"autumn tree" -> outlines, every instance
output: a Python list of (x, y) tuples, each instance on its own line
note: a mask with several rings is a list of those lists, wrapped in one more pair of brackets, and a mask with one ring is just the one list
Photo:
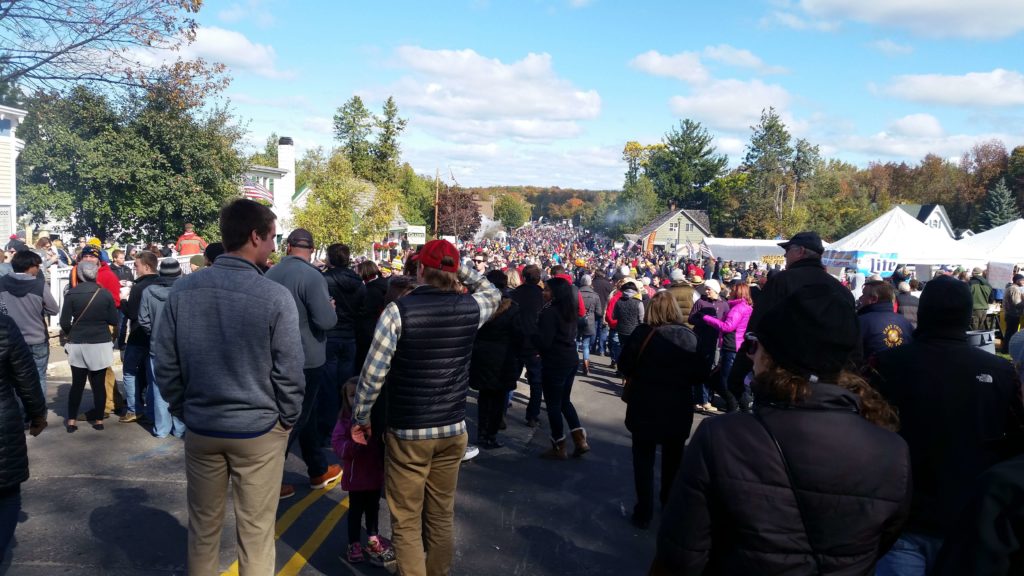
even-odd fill
[(1021, 217), (1020, 211), (1012, 194), (1006, 184), (1004, 179), (1000, 179), (994, 187), (989, 192), (985, 202), (984, 209), (980, 215), (981, 230), (988, 230), (1013, 221)]
[(1024, 146), (1017, 146), (1012, 151), (1008, 160), (1007, 171), (1007, 183), (1019, 206), (1024, 205)]
[(530, 219), (530, 205), (518, 195), (512, 194), (505, 194), (498, 197), (494, 205), (494, 216), (498, 220), (508, 229), (513, 229), (521, 226)]
[(957, 188), (956, 200), (951, 207), (946, 207), (951, 217), (963, 227), (973, 227), (978, 223), (979, 209), (988, 191), (993, 188), (1006, 173), (1009, 155), (1004, 144), (997, 139), (976, 144), (961, 157), (960, 169), (964, 176)]
[(479, 227), (482, 220), (482, 214), (472, 192), (454, 184), (452, 185), (442, 185), (438, 209), (438, 218), (437, 235), (447, 235), (462, 239), (471, 239)]

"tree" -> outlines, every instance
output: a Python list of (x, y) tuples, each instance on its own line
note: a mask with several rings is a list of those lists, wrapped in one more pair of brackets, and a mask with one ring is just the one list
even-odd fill
[(994, 139), (974, 145), (970, 151), (965, 153), (961, 158), (960, 169), (965, 175), (957, 189), (956, 199), (952, 206), (947, 208), (951, 218), (961, 223), (963, 227), (974, 227), (978, 222), (978, 209), (987, 193), (1006, 174), (1009, 156), (1003, 142)]
[(398, 139), (407, 124), (407, 120), (398, 117), (398, 108), (393, 97), (389, 96), (383, 107), (383, 115), (376, 119), (377, 137), (372, 149), (374, 163), (373, 170), (374, 182), (383, 183), (396, 184), (399, 178), (400, 146)]
[(356, 95), (340, 107), (334, 117), (334, 124), (335, 138), (341, 143), (341, 147), (356, 176), (368, 180), (373, 180), (374, 161), (372, 153), (370, 138), (377, 119), (365, 106), (360, 96)]
[(495, 201), (494, 208), (494, 213), (495, 219), (499, 220), (508, 229), (514, 229), (521, 226), (530, 219), (530, 205), (517, 195), (509, 194), (503, 194)]
[(250, 165), (256, 165), (273, 167), (277, 167), (278, 163), (278, 155), (279, 137), (274, 131), (267, 139), (264, 150), (256, 153), (249, 157), (248, 161)]
[(1018, 219), (1021, 215), (1013, 196), (1006, 184), (1004, 179), (1000, 179), (994, 188), (990, 190), (986, 199), (984, 209), (980, 216), (981, 225), (983, 230), (988, 230)]
[(661, 212), (662, 208), (661, 202), (654, 190), (653, 184), (647, 176), (643, 175), (638, 180), (636, 184), (624, 187), (616, 202), (616, 207), (610, 219), (611, 229), (616, 237), (628, 232), (634, 232), (649, 222)]
[(750, 142), (747, 146), (744, 164), (750, 175), (749, 181), (751, 193), (757, 199), (757, 203), (769, 207), (777, 220), (782, 220), (786, 197), (790, 193), (792, 184), (792, 167), (793, 149), (790, 145), (790, 136), (778, 113), (772, 108), (762, 111), (760, 123), (751, 127), (753, 133)]
[(108, 97), (92, 88), (78, 86), (65, 96), (52, 94), (36, 97), (29, 103), (29, 114), (18, 135), (27, 142), (18, 165), (19, 210), (35, 224), (46, 224), (54, 220), (70, 220), (70, 231), (77, 235), (94, 235), (104, 240), (118, 237), (121, 241), (168, 240), (178, 236), (186, 222), (194, 223), (200, 232), (214, 238), (219, 210), (224, 203), (239, 195), (238, 180), (242, 170), (242, 160), (236, 150), (243, 132), (224, 107), (181, 109), (174, 87), (152, 87), (118, 107)]
[(1020, 207), (1024, 202), (1024, 146), (1017, 146), (1012, 151), (1008, 160), (1007, 171), (1007, 183)]
[(807, 140), (801, 138), (796, 141), (792, 167), (794, 182), (793, 191), (791, 198), (790, 209), (795, 211), (797, 197), (808, 184), (819, 164), (821, 162), (819, 146), (810, 144)]
[(706, 209), (708, 205), (708, 198), (704, 191), (705, 187), (723, 172), (728, 162), (727, 156), (716, 154), (716, 148), (712, 145), (713, 137), (700, 123), (689, 119), (680, 121), (678, 130), (672, 127), (662, 140), (662, 145), (651, 152), (647, 172), (659, 199), (665, 204), (675, 204), (680, 207)]
[[(328, 162), (328, 158), (325, 154), (323, 147), (307, 148), (302, 157), (296, 161), (296, 182), (295, 180), (296, 191), (300, 190), (311, 182), (311, 179), (316, 172), (324, 168)], [(351, 166), (347, 171), (351, 174)]]
[(417, 174), (410, 164), (406, 163), (399, 169), (400, 179), (398, 184), (399, 194), (399, 205), (402, 216), (411, 224), (425, 225), (432, 231), (434, 220), (435, 184), (434, 178)]
[(443, 186), (440, 193), (437, 234), (454, 236), (461, 239), (471, 239), (479, 227), (482, 220), (482, 214), (472, 192), (455, 184), (451, 186)]
[(326, 163), (315, 167), (309, 175), (310, 192), (305, 206), (296, 210), (293, 219), (296, 226), (308, 229), (323, 247), (333, 243), (345, 243), (352, 248), (353, 252), (367, 250), (374, 241), (382, 237), (387, 231), (388, 225), (395, 214), (397, 203), (396, 190), (383, 187), (378, 187), (353, 175), (351, 167), (343, 152), (336, 151)]
[[(0, 64), (0, 83), (12, 83), (34, 90), (62, 89), (78, 83), (137, 88), (166, 87), (179, 106), (188, 107), (195, 104), (194, 97), (223, 87), (227, 81), (220, 77), (224, 69), (222, 65), (210, 66), (200, 59), (167, 63), (168, 57), (195, 40), (197, 25), (193, 17), (200, 9), (203, 0), (62, 0), (58, 2), (45, 2), (37, 0), (9, 0), (0, 5)], [(168, 82), (172, 78), (182, 82)]]
[(622, 159), (627, 163), (627, 170), (625, 176), (625, 181), (626, 185), (631, 185), (636, 183), (640, 175), (641, 167), (646, 164), (649, 153), (649, 149), (638, 142), (634, 141), (628, 141), (623, 150)]

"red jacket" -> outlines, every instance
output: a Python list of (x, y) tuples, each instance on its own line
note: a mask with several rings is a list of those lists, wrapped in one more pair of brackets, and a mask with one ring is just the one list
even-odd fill
[[(578, 300), (578, 315), (581, 319), (586, 316), (586, 311), (584, 303), (582, 297), (576, 289)], [(573, 285), (573, 281), (571, 276), (566, 273), (554, 275), (555, 277), (560, 279), (565, 280), (571, 285)]]
[[(100, 261), (96, 280), (99, 285), (107, 289), (111, 294), (115, 303), (115, 307), (120, 308), (121, 301), (120, 292), (120, 281), (115, 272), (111, 270), (108, 264)], [(77, 269), (77, 264), (72, 268), (71, 275), (71, 287), (76, 286), (78, 282)]]

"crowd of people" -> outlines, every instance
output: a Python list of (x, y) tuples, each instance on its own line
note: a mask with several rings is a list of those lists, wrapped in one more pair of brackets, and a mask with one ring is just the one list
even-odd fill
[[(221, 242), (208, 244), (188, 227), (173, 251), (193, 257), (191, 275), (159, 248), (106, 252), (83, 237), (74, 256), (46, 237), (30, 247), (12, 238), (10, 272), (0, 282), (0, 390), (4, 443), (0, 458), (0, 551), (14, 529), (6, 520), (27, 475), (24, 430), (37, 434), (46, 426), (47, 316), (58, 315), (73, 377), (63, 422), (68, 433), (76, 432), (86, 382), (94, 399), (84, 418), (98, 431), (112, 414), (122, 423), (142, 422), (153, 435), (184, 437), (188, 486), (188, 572), (216, 574), (228, 478), (235, 508), (240, 572), (273, 570), (276, 502), (295, 495), (296, 487), (282, 482), (284, 458), (296, 442), (312, 489), (326, 488), (339, 479), (351, 497), (345, 560), (393, 567), (404, 575), (447, 575), (452, 565), (454, 509), (459, 465), (471, 450), (502, 448), (507, 426), (546, 427), (550, 444), (537, 456), (558, 462), (596, 452), (573, 401), (576, 378), (598, 370), (619, 376), (632, 448), (635, 503), (630, 521), (640, 530), (659, 523), (652, 574), (1012, 574), (1024, 569), (1021, 495), (1024, 491), (1024, 406), (1018, 369), (1024, 362), (1024, 336), (1016, 330), (1024, 313), (1024, 274), (997, 293), (980, 269), (919, 280), (901, 266), (891, 278), (832, 277), (822, 265), (823, 244), (815, 232), (803, 232), (782, 243), (785, 264), (737, 263), (698, 254), (652, 253), (573, 227), (528, 225), (497, 238), (392, 249), (381, 261), (354, 256), (347, 245), (331, 244), (321, 253), (311, 232), (297, 228), (284, 239), (284, 256), (274, 264), (276, 218), (266, 206), (240, 199), (221, 210)], [(967, 332), (986, 325), (990, 302), (1001, 295), (1006, 322), (1002, 342), (1015, 364), (971, 345)], [(72, 266), (72, 284), (59, 311), (46, 284), (50, 266)], [(377, 518), (382, 495), (391, 513), (391, 539), (385, 537)], [(529, 391), (521, 414), (512, 397), (523, 374)], [(468, 390), (476, 391), (476, 430), (467, 427)], [(122, 354), (123, 379), (114, 381), (113, 352)], [(695, 414), (705, 417), (690, 438)], [(661, 474), (654, 474), (660, 445)]]

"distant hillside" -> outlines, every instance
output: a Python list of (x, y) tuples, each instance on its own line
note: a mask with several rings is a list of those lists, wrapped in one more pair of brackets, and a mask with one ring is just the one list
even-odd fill
[[(468, 188), (483, 201), (489, 204), (491, 200), (505, 194), (514, 194), (518, 195), (533, 205), (532, 217), (559, 218), (571, 217), (582, 211), (587, 213), (587, 208), (593, 209), (596, 205), (614, 198), (620, 191), (616, 190), (592, 190), (561, 188), (556, 186), (550, 187), (526, 186), (492, 186)], [(579, 200), (573, 202), (569, 201), (575, 198)]]

